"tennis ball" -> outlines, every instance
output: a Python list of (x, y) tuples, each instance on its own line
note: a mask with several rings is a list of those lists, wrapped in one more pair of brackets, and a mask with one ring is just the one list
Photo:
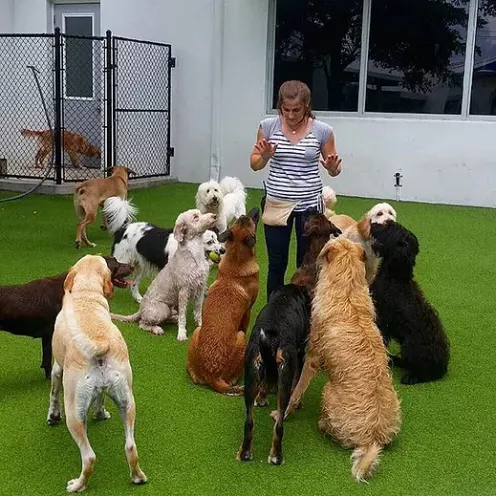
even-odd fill
[(221, 258), (219, 254), (213, 251), (212, 250), (209, 254), (209, 259), (215, 263), (219, 263)]

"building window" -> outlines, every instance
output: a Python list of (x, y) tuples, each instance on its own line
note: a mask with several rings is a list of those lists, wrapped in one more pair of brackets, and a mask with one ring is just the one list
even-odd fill
[(471, 114), (478, 115), (496, 115), (496, 3), (485, 0), (479, 0), (477, 26), (475, 40), (474, 65), (472, 75), (470, 110)]
[(469, 6), (468, 1), (452, 0), (372, 0), (370, 22), (365, 108), (366, 112), (448, 114), (461, 114), (461, 109)]
[(290, 79), (296, 79), (306, 82), (312, 91), (312, 105), (315, 110), (358, 111), (358, 93), (361, 50), (362, 20), (363, 7), (362, 1), (336, 0), (276, 0), (276, 18), (273, 90), (273, 104), (275, 109), (278, 90), (283, 82)]

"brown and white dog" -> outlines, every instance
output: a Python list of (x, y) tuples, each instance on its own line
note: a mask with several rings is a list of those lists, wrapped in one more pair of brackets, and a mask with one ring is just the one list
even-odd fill
[(371, 244), (370, 226), (373, 223), (383, 224), (389, 220), (396, 221), (397, 214), (394, 208), (388, 203), (378, 203), (365, 213), (358, 222), (346, 215), (340, 214), (329, 217), (331, 222), (342, 231), (343, 237), (347, 238), (354, 242), (361, 244), (365, 250), (366, 256), (366, 275), (369, 286), (373, 282), (376, 276), (379, 264), (379, 259), (373, 250)]
[[(87, 236), (86, 229), (88, 225), (95, 221), (98, 212), (98, 208), (103, 206), (105, 200), (111, 197), (118, 197), (124, 200), (127, 198), (128, 181), (129, 175), (135, 173), (126, 167), (113, 167), (111, 176), (107, 178), (95, 178), (87, 180), (77, 185), (73, 197), (74, 208), (79, 219), (75, 243), (76, 248), (80, 247), (82, 240), (87, 246), (96, 247), (95, 243), (90, 242)], [(100, 227), (106, 231), (106, 221), (105, 216), (102, 216), (103, 225)]]
[(80, 476), (68, 482), (67, 492), (83, 492), (87, 487), (88, 481), (93, 472), (96, 458), (87, 436), (86, 425), (89, 407), (95, 402), (94, 419), (103, 420), (111, 417), (104, 407), (103, 392), (107, 393), (117, 405), (125, 428), (125, 448), (133, 483), (140, 484), (147, 482), (147, 478), (139, 466), (137, 447), (134, 439), (135, 405), (132, 389), (132, 372), (126, 343), (117, 327), (112, 323), (107, 299), (113, 296), (111, 273), (102, 256), (85, 255), (69, 271), (64, 284), (64, 295), (62, 309), (56, 319), (53, 337), (53, 350), (54, 360), (49, 408), (47, 421), (51, 426), (61, 420), (59, 394), (62, 383), (64, 391), (64, 406), (67, 426), (81, 453), (82, 469)]
[(251, 309), (257, 299), (259, 288), (259, 268), (255, 256), (256, 230), (259, 218), (259, 208), (254, 208), (246, 215), (241, 215), (229, 230), (219, 235), (218, 240), (225, 243), (226, 252), (219, 265), (217, 278), (209, 288), (203, 307), (201, 326), (195, 330), (188, 349), (187, 370), (193, 382), (197, 384), (206, 384), (219, 393), (235, 395), (243, 392), (243, 386), (235, 386), (243, 371), (246, 342), (246, 333), (249, 325)]

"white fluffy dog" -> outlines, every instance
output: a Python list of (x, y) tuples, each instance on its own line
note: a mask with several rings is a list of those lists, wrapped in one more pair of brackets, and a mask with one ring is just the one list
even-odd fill
[(336, 215), (334, 210), (337, 202), (337, 198), (334, 190), (329, 186), (324, 186), (322, 192), (323, 199), (325, 207), (324, 215), (329, 219), (332, 216)]
[[(118, 261), (132, 265), (135, 269), (133, 282), (130, 287), (134, 299), (139, 303), (142, 298), (139, 289), (140, 282), (145, 275), (153, 277), (167, 264), (177, 249), (178, 243), (173, 234), (173, 228), (163, 228), (147, 222), (133, 222), (137, 213), (137, 209), (130, 201), (121, 199), (117, 197), (113, 197), (106, 200), (104, 206), (103, 213), (107, 218), (107, 228), (114, 236), (114, 241), (112, 246), (111, 253)], [(205, 255), (211, 267), (214, 262), (208, 257), (213, 253), (217, 263), (225, 250), (223, 246), (218, 240), (215, 231), (207, 230), (203, 235)]]
[(178, 243), (176, 252), (150, 285), (140, 304), (140, 310), (133, 315), (127, 316), (112, 314), (114, 319), (126, 322), (139, 322), (140, 328), (158, 335), (163, 334), (161, 324), (174, 317), (174, 310), (178, 311), (178, 329), (177, 338), (179, 342), (187, 339), (186, 320), (187, 303), (191, 299), (195, 299), (194, 316), (197, 325), (201, 327), (201, 314), (206, 289), (209, 270), (209, 264), (206, 259), (203, 241), (203, 235), (206, 230), (212, 228), (217, 220), (216, 215), (211, 213), (203, 214), (198, 209), (192, 209), (180, 214), (176, 221), (173, 234)]
[(212, 180), (200, 184), (195, 199), (197, 208), (203, 213), (213, 213), (217, 215), (217, 221), (216, 226), (219, 233), (225, 231), (231, 221), (236, 219), (242, 215), (246, 215), (246, 192), (244, 186), (238, 178), (227, 176), (219, 182)]

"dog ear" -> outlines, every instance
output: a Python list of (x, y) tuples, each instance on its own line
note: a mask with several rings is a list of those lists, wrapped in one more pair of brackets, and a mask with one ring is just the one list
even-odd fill
[(220, 243), (224, 243), (228, 241), (228, 240), (232, 241), (233, 237), (232, 231), (230, 230), (226, 230), (218, 235), (218, 240)]
[(260, 215), (260, 211), (258, 207), (254, 207), (249, 211), (247, 215), (253, 220), (256, 226), (257, 226), (259, 221)]
[(175, 239), (180, 243), (182, 243), (184, 239), (185, 235), (187, 231), (187, 228), (184, 222), (180, 222), (175, 225), (173, 233)]
[(369, 241), (370, 237), (371, 222), (370, 219), (366, 216), (364, 216), (357, 224), (357, 229), (362, 238)]
[(136, 172), (126, 167), (127, 174), (130, 175), (135, 175), (135, 176), (137, 175)]
[(244, 244), (250, 248), (252, 248), (255, 246), (256, 242), (256, 236), (254, 235), (249, 235), (244, 238)]
[(76, 276), (75, 271), (71, 269), (68, 273), (64, 282), (64, 291), (70, 293), (72, 290), (74, 282), (75, 274)]
[(103, 282), (103, 290), (104, 296), (108, 299), (112, 299), (114, 295), (113, 291), (113, 287), (110, 270), (106, 270), (104, 275)]

